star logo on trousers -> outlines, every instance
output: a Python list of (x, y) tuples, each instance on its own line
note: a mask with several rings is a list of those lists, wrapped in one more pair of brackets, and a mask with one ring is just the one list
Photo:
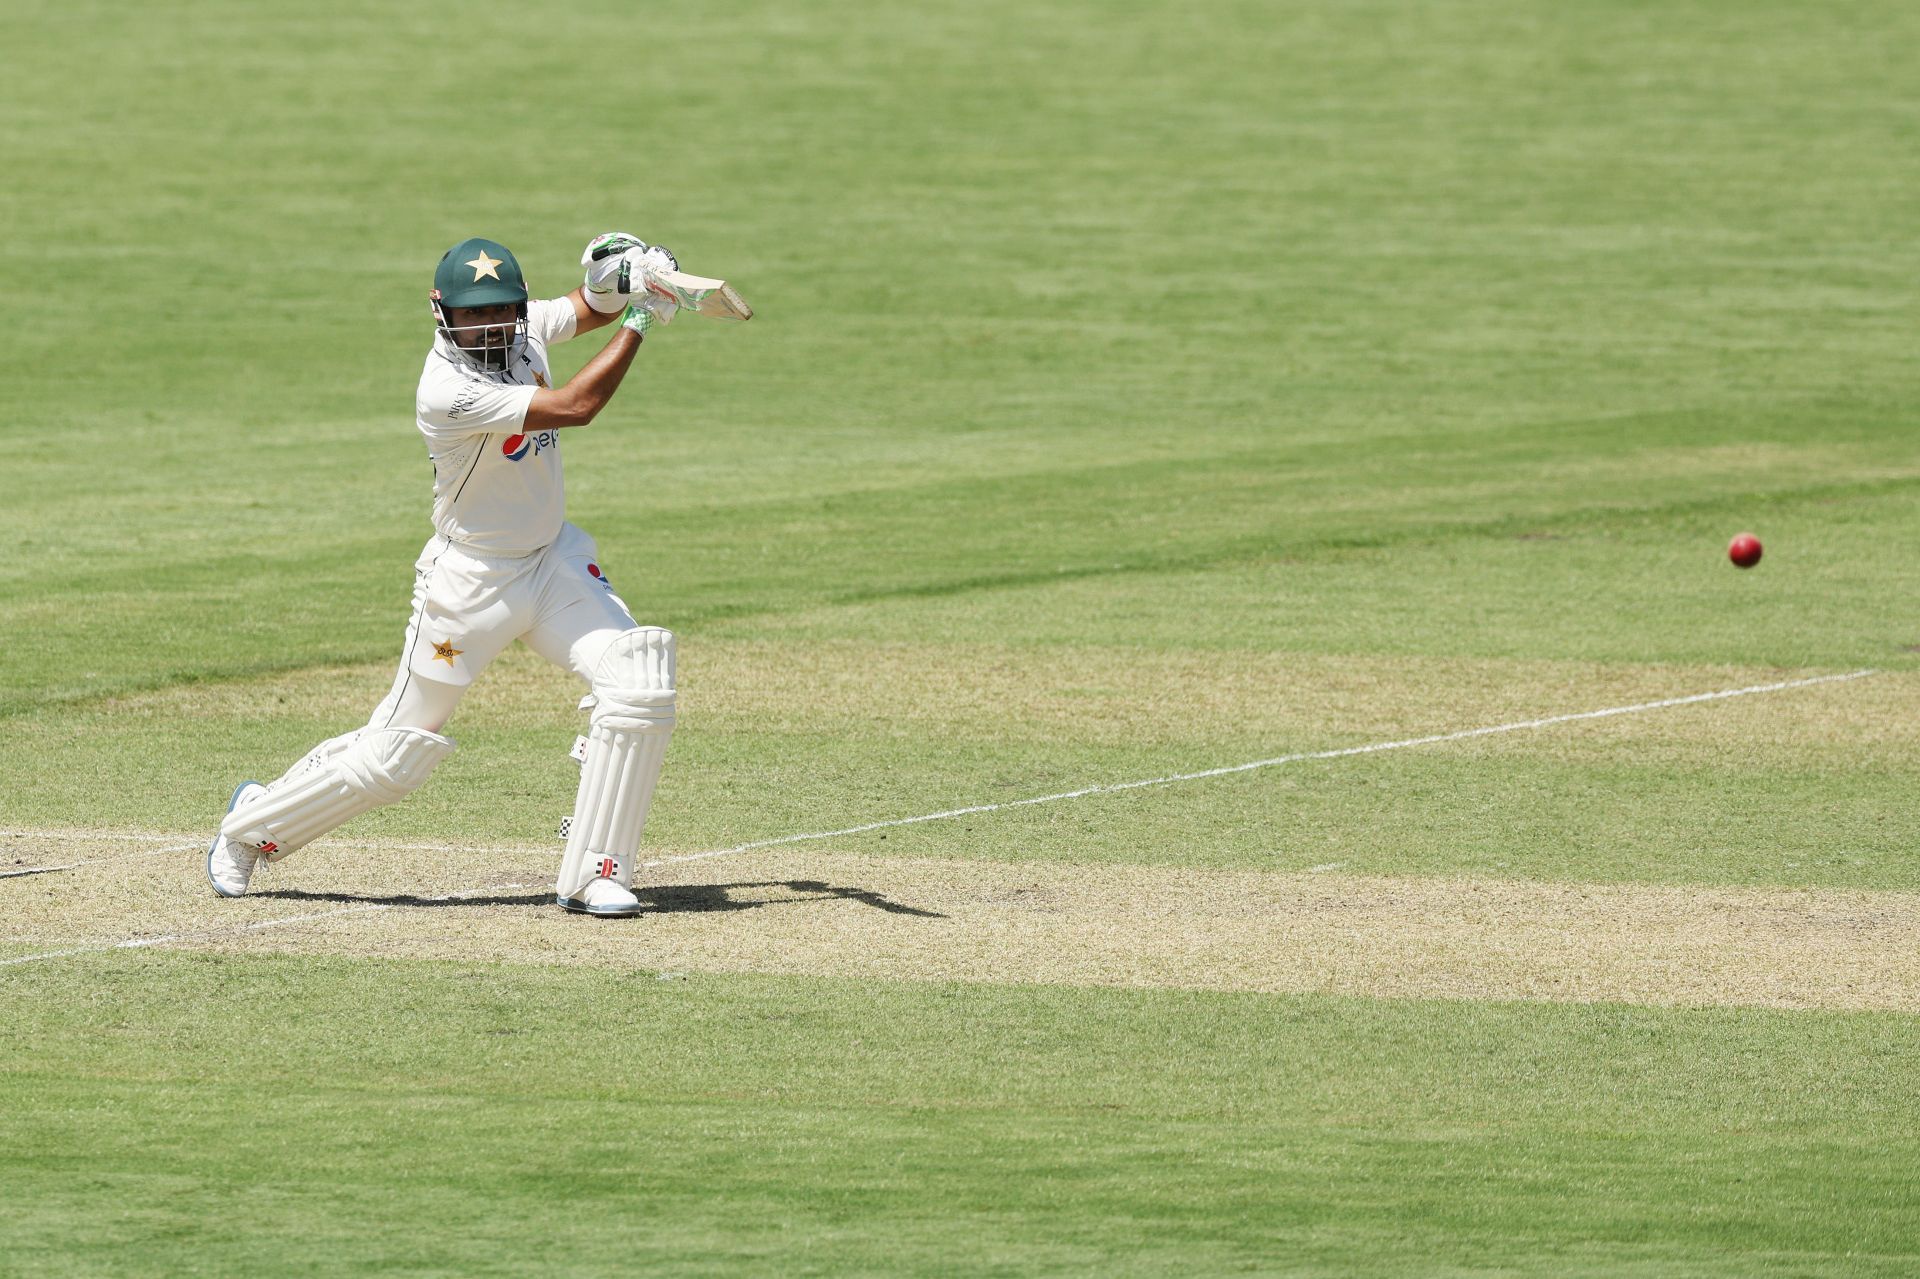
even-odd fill
[(452, 646), (451, 641), (440, 641), (433, 644), (435, 654), (433, 660), (444, 660), (451, 668), (454, 664), (453, 659), (464, 651)]

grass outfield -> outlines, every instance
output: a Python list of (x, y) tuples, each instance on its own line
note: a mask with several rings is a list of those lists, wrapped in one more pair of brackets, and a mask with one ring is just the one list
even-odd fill
[[(701, 1273), (1906, 1274), (1920, 1268), (1915, 1019), (1920, 1010), (1920, 641), (1914, 344), (1913, 10), (1894, 4), (1163, 4), (948, 4), (421, 10), (204, 4), (186, 13), (27, 3), (0, 88), (1, 201), (16, 308), (0, 626), (0, 1273)], [(759, 312), (745, 328), (684, 320), (654, 337), (603, 419), (566, 439), (570, 508), (639, 617), (681, 634), (683, 714), (648, 834), (650, 916), (624, 925), (564, 918), (545, 902), (573, 784), (574, 685), (520, 650), (501, 658), (452, 721), (460, 748), (423, 791), (290, 858), (238, 903), (206, 892), (197, 854), (231, 787), (360, 721), (388, 684), (427, 514), (431, 472), (408, 416), (436, 254), (476, 232), (512, 245), (541, 295), (571, 287), (579, 244), (612, 226), (671, 244), (689, 269), (733, 277)], [(1286, 757), (1268, 768), (1101, 793), (1077, 792)], [(1723, 557), (1743, 528), (1768, 545), (1748, 574)], [(563, 375), (600, 347), (593, 336), (555, 352)]]
[[(1040, 1271), (1484, 1274), (1526, 1270), (1664, 1275), (1910, 1271), (1915, 1023), (1856, 1016), (1431, 1003), (690, 976), (622, 982), (613, 1025), (602, 972), (320, 960), (255, 962), (139, 954), (16, 978), (33, 1011), (21, 1029), (62, 1052), (66, 1069), (21, 1073), (8, 1129), (11, 1177), (32, 1187), (34, 1212), (8, 1227), (15, 1272), (402, 1273), (1030, 1273)], [(140, 1005), (71, 997), (76, 974), (100, 991), (140, 990)]]

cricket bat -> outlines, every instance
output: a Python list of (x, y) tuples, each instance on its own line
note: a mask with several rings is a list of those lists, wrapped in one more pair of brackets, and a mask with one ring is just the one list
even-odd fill
[(736, 291), (723, 280), (697, 276), (677, 271), (649, 272), (648, 288), (675, 301), (679, 306), (711, 318), (742, 321), (752, 318), (752, 310)]

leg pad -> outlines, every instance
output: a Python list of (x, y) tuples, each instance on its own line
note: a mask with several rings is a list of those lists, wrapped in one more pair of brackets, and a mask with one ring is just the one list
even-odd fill
[(221, 825), (222, 835), (260, 848), (269, 860), (278, 860), (356, 816), (399, 800), (422, 784), (455, 744), (444, 736), (417, 728), (365, 729), (324, 743), (261, 795), (254, 796), (231, 811)]
[(629, 888), (635, 860), (675, 719), (675, 640), (670, 632), (648, 626), (619, 635), (599, 661), (593, 682), (595, 703), (582, 766), (579, 789), (556, 889), (560, 900), (571, 899), (595, 878), (607, 878)]

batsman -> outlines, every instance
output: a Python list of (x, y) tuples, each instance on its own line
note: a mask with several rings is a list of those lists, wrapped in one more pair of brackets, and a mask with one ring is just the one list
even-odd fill
[[(415, 564), (412, 610), (394, 683), (362, 727), (320, 743), (275, 781), (240, 783), (207, 853), (206, 870), (214, 891), (229, 898), (245, 894), (257, 865), (282, 859), (360, 814), (399, 800), (422, 785), (456, 745), (442, 732), (464, 692), (494, 658), (516, 639), (586, 681), (591, 717), (576, 801), (556, 887), (559, 906), (598, 917), (635, 915), (641, 906), (631, 887), (636, 855), (675, 719), (675, 637), (665, 629), (638, 625), (602, 569), (594, 540), (564, 517), (562, 432), (592, 423), (614, 396), (648, 333), (672, 320), (678, 303), (671, 289), (648, 284), (678, 274), (670, 252), (619, 232), (594, 237), (582, 255), (586, 281), (564, 297), (531, 301), (520, 266), (503, 244), (478, 237), (449, 248), (436, 268), (430, 300), (436, 332), (417, 387), (416, 422), (434, 466), (433, 534)], [(562, 386), (551, 385), (548, 347), (610, 324), (620, 326), (605, 348)]]

